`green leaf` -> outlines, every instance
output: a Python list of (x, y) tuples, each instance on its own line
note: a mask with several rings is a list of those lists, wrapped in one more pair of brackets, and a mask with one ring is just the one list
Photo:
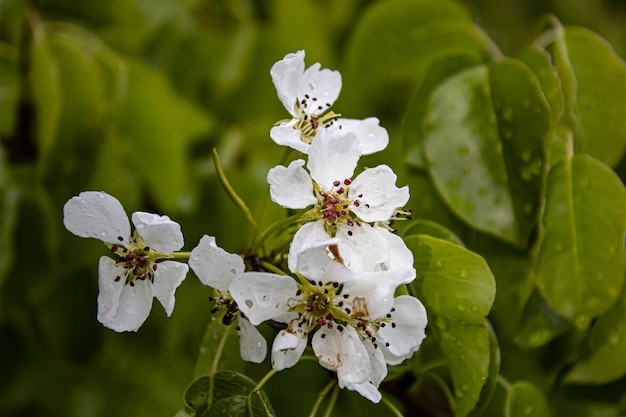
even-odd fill
[(33, 40), (31, 50), (32, 74), (32, 87), (37, 114), (36, 125), (36, 134), (38, 149), (40, 156), (44, 160), (54, 145), (57, 138), (57, 132), (62, 104), (60, 88), (60, 77), (58, 65), (50, 50), (49, 38), (40, 22), (35, 22), (33, 32)]
[[(343, 100), (348, 97), (349, 103), (347, 107), (361, 108), (363, 112), (371, 112), (381, 117), (383, 112), (392, 115), (396, 109), (401, 109), (433, 60), (451, 52), (465, 51), (483, 56), (485, 49), (482, 35), (473, 25), (470, 13), (461, 4), (448, 0), (434, 2), (427, 0), (392, 0), (373, 4), (360, 19), (348, 44), (347, 68), (344, 77), (345, 84)], [(359, 87), (367, 84), (367, 88)]]
[(458, 245), (464, 247), (463, 243), (453, 232), (436, 222), (422, 219), (412, 220), (411, 225), (404, 233), (405, 238), (409, 236), (422, 234), (431, 236), (440, 239), (445, 240)]
[(576, 152), (587, 153), (610, 166), (616, 166), (626, 151), (626, 120), (623, 116), (626, 112), (626, 103), (623, 99), (626, 95), (626, 64), (614, 51), (608, 42), (596, 34), (586, 29), (578, 27), (567, 27), (562, 30), (557, 38), (555, 51), (553, 57), (561, 79), (565, 96), (566, 116), (573, 131)]
[(468, 415), (468, 417), (477, 417), (482, 416), (485, 409), (489, 404), (494, 394), (498, 381), (499, 373), (500, 369), (501, 357), (498, 339), (496, 333), (487, 320), (489, 335), (489, 340), (490, 354), (488, 376), (484, 384), (478, 401), (474, 409)]
[(482, 389), (488, 377), (491, 354), (489, 332), (485, 318), (489, 312), (495, 298), (495, 283), (494, 278), (485, 261), (478, 255), (455, 244), (425, 235), (406, 237), (406, 244), (414, 253), (418, 277), (410, 286), (415, 295), (425, 304), (429, 317), (430, 324), (429, 329), (436, 339), (448, 364), (454, 385), (454, 392), (456, 399), (455, 417), (464, 417), (475, 407), (481, 395)]
[(537, 263), (537, 282), (551, 307), (582, 329), (586, 328), (593, 318), (603, 313), (615, 303), (619, 296), (624, 280), (625, 261), (624, 256), (624, 234), (626, 230), (626, 194), (622, 183), (612, 170), (600, 162), (586, 155), (577, 155), (569, 159), (563, 160), (551, 169), (548, 178), (546, 204), (542, 220), (542, 232)]
[(214, 319), (209, 321), (201, 344), (198, 358), (195, 367), (193, 375), (197, 377), (204, 375), (210, 375), (212, 372), (216, 355), (223, 338), (227, 338), (217, 364), (217, 370), (223, 370), (227, 369), (237, 371), (244, 371), (245, 365), (241, 358), (239, 348), (239, 337), (233, 326), (226, 326), (219, 320)]
[(141, 182), (145, 183), (153, 196), (163, 211), (189, 210), (194, 203), (192, 183), (190, 177), (188, 158), (189, 145), (194, 137), (207, 133), (211, 126), (211, 121), (206, 114), (185, 100), (176, 93), (162, 73), (138, 61), (132, 61), (129, 66), (128, 96), (120, 113), (117, 135), (126, 145), (128, 163), (132, 165)]
[(236, 372), (228, 370), (219, 372), (212, 376), (203, 376), (196, 379), (186, 390), (184, 396), (185, 405), (196, 412), (197, 416), (239, 416), (262, 417), (275, 416), (272, 406), (264, 392), (256, 388), (257, 384), (246, 376)]
[(572, 328), (571, 322), (553, 310), (539, 291), (535, 288), (524, 308), (520, 322), (520, 326), (516, 329), (514, 341), (517, 345), (525, 349), (530, 349), (539, 347), (544, 345), (566, 332)]
[(626, 286), (624, 286), (620, 299), (613, 307), (597, 319), (592, 328), (589, 337), (589, 353), (569, 371), (565, 378), (565, 382), (576, 384), (605, 384), (618, 379), (626, 375), (626, 329), (624, 325), (624, 319), (626, 315)]
[(551, 413), (547, 402), (543, 393), (531, 383), (523, 381), (519, 381), (512, 385), (507, 398), (505, 413), (505, 417), (550, 417)]
[(546, 140), (550, 127), (550, 111), (536, 77), (523, 63), (513, 60), (502, 60), (483, 66), (471, 68), (449, 79), (432, 92), (425, 119), (424, 151), (433, 182), (450, 208), (470, 226), (517, 246), (524, 247), (536, 222), (543, 185), (543, 174), (546, 161)]
[(407, 162), (413, 166), (419, 168), (425, 168), (425, 161), (421, 147), (424, 135), (424, 128), (423, 121), (427, 108), (430, 95), (437, 86), (448, 78), (466, 69), (480, 64), (481, 60), (478, 56), (467, 52), (461, 53), (451, 54), (435, 60), (429, 68), (420, 84), (417, 92), (409, 106), (404, 116), (403, 125), (403, 132), (405, 147), (407, 150)]
[(550, 55), (544, 50), (534, 46), (525, 49), (519, 54), (518, 58), (528, 66), (536, 76), (545, 97), (550, 107), (552, 117), (552, 121), (555, 125), (562, 115), (564, 107), (564, 99), (560, 81), (556, 69), (552, 64)]
[[(3, 110), (0, 113), (0, 137), (10, 137), (13, 131), (17, 115), (17, 111), (20, 94), (20, 83), (19, 74), (16, 62), (16, 58), (10, 60), (3, 58), (0, 53), (0, 107)], [(0, 40), (0, 52), (4, 46)]]

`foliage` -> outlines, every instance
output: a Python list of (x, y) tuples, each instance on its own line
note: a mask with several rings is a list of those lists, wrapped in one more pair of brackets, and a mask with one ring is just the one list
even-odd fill
[[(238, 357), (232, 333), (211, 318), (210, 289), (187, 279), (177, 294), (177, 306), (171, 318), (154, 313), (138, 334), (116, 334), (100, 327), (95, 320), (97, 260), (103, 248), (73, 237), (62, 228), (62, 206), (67, 199), (85, 189), (102, 190), (118, 197), (127, 209), (166, 213), (181, 223), (189, 249), (207, 232), (233, 253), (248, 248), (256, 233), (222, 188), (212, 161), (215, 146), (232, 189), (245, 201), (260, 230), (288, 215), (269, 202), (266, 172), (287, 157), (268, 138), (268, 127), (285, 115), (269, 78), (269, 67), (288, 52), (306, 48), (308, 61), (342, 71), (344, 86), (336, 108), (357, 117), (377, 116), (390, 133), (390, 146), (382, 153), (364, 158), (369, 166), (383, 161), (401, 172), (399, 182), (410, 186), (414, 220), (398, 226), (414, 255), (418, 278), (404, 290), (421, 299), (430, 315), (426, 342), (413, 358), (394, 368), (381, 389), (406, 416), (617, 416), (626, 413), (625, 249), (626, 199), (624, 187), (626, 140), (626, 79), (624, 23), (626, 12), (617, 2), (551, 1), (533, 9), (524, 2), (513, 2), (518, 13), (501, 13), (499, 2), (403, 0), (293, 1), (120, 0), (95, 2), (4, 0), (0, 2), (0, 250), (0, 334), (4, 375), (0, 399), (1, 415), (42, 415), (283, 416), (307, 414), (327, 385), (326, 371), (303, 364), (264, 381), (270, 364), (244, 364)], [(391, 415), (385, 404), (373, 405), (350, 392), (325, 393), (339, 396), (331, 416)], [(287, 244), (270, 235), (274, 248)], [(261, 332), (276, 333), (269, 324)]]

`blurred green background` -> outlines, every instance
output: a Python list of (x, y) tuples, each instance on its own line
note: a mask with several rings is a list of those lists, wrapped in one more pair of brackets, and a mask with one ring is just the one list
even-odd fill
[[(117, 197), (129, 212), (143, 210), (166, 214), (181, 224), (189, 251), (205, 233), (217, 236), (218, 243), (229, 251), (243, 250), (252, 233), (243, 215), (235, 208), (216, 179), (211, 150), (216, 146), (231, 182), (265, 224), (281, 215), (281, 210), (268, 203), (266, 170), (281, 162), (284, 152), (268, 138), (269, 127), (287, 115), (277, 97), (268, 72), (272, 64), (289, 52), (305, 48), (307, 66), (320, 61), (323, 67), (341, 70), (345, 86), (334, 109), (347, 117), (378, 116), (391, 135), (389, 150), (365, 160), (366, 165), (383, 161), (399, 172), (399, 184), (405, 184), (400, 127), (404, 108), (420, 77), (395, 84), (376, 79), (386, 64), (368, 56), (374, 66), (357, 66), (353, 38), (370, 9), (386, 0), (220, 0), (0, 0), (0, 295), (0, 416), (173, 416), (182, 405), (182, 394), (190, 381), (202, 336), (209, 319), (209, 291), (190, 274), (179, 290), (174, 314), (168, 320), (158, 304), (138, 334), (117, 334), (102, 327), (96, 320), (97, 258), (107, 252), (101, 243), (77, 238), (62, 228), (63, 202), (84, 190), (103, 190)], [(626, 4), (619, 0), (463, 0), (476, 22), (506, 54), (513, 56), (540, 32), (547, 12), (555, 15), (565, 24), (585, 25), (611, 42), (620, 56), (626, 57)], [(270, 397), (289, 403), (279, 391), (269, 391)], [(413, 188), (412, 197), (419, 196), (419, 188)]]

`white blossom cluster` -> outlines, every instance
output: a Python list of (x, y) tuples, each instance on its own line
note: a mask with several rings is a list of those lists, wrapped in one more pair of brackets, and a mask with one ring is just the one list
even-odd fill
[(272, 67), (271, 75), (280, 100), (293, 118), (276, 123), (269, 135), (277, 144), (289, 146), (308, 159), (295, 159), (287, 166), (276, 166), (268, 172), (271, 200), (285, 208), (305, 210), (307, 222), (298, 229), (291, 242), (287, 259), (290, 275), (246, 270), (243, 259), (220, 248), (213, 237), (205, 235), (189, 255), (188, 264), (174, 260), (184, 243), (180, 226), (166, 216), (137, 212), (131, 215), (135, 230), (132, 234), (127, 215), (116, 198), (102, 192), (84, 192), (68, 201), (63, 209), (66, 229), (79, 236), (101, 239), (117, 258), (101, 257), (99, 265), (98, 321), (116, 331), (137, 331), (148, 316), (155, 296), (170, 316), (174, 306), (174, 292), (184, 279), (190, 266), (201, 281), (216, 290), (214, 313), (227, 325), (235, 325), (240, 335), (240, 350), (243, 360), (260, 363), (267, 357), (267, 343), (256, 327), (267, 320), (282, 325), (271, 346), (271, 364), (274, 369), (281, 370), (296, 365), (309, 343), (321, 366), (337, 373), (339, 387), (356, 391), (373, 402), (382, 400), (378, 387), (387, 374), (387, 365), (397, 365), (414, 354), (424, 340), (427, 314), (420, 300), (408, 295), (394, 296), (398, 287), (411, 282), (416, 276), (412, 253), (390, 226), (394, 220), (409, 215), (401, 209), (409, 200), (408, 187), (396, 187), (396, 176), (389, 166), (381, 165), (354, 175), (360, 156), (385, 149), (390, 137), (376, 118), (357, 120), (340, 118), (331, 108), (341, 89), (341, 75), (317, 64), (305, 69), (303, 50), (286, 56)]

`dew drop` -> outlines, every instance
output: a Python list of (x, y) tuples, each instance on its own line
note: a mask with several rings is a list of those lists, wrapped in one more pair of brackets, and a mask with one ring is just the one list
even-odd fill
[(503, 119), (508, 122), (511, 122), (513, 118), (513, 109), (509, 107), (503, 109), (502, 114)]
[(457, 305), (457, 310), (460, 312), (464, 312), (466, 308), (465, 307), (463, 304), (459, 303)]
[(467, 147), (463, 146), (462, 146), (458, 148), (458, 154), (461, 155), (467, 155), (469, 153), (469, 149)]
[(200, 261), (200, 256), (196, 255), (192, 257), (192, 260), (196, 261)]
[(443, 266), (443, 262), (441, 260), (437, 260), (435, 263), (435, 264), (437, 267), (441, 267)]
[(441, 330), (446, 330), (448, 327), (448, 322), (445, 318), (441, 316), (437, 316), (435, 319), (435, 325)]
[(530, 150), (524, 150), (521, 155), (521, 159), (525, 162), (529, 162), (531, 159), (531, 157), (532, 155)]
[(468, 278), (469, 276), (469, 274), (467, 270), (466, 269), (462, 269), (460, 272), (460, 276), (463, 278)]
[(524, 412), (525, 415), (530, 415), (532, 414), (534, 410), (533, 406), (529, 405), (530, 406), (525, 407)]
[(105, 199), (106, 197), (107, 196), (103, 193), (99, 193), (97, 194), (100, 199)]
[(448, 184), (451, 188), (456, 189), (459, 187), (459, 183), (458, 179), (453, 179), (449, 180)]

